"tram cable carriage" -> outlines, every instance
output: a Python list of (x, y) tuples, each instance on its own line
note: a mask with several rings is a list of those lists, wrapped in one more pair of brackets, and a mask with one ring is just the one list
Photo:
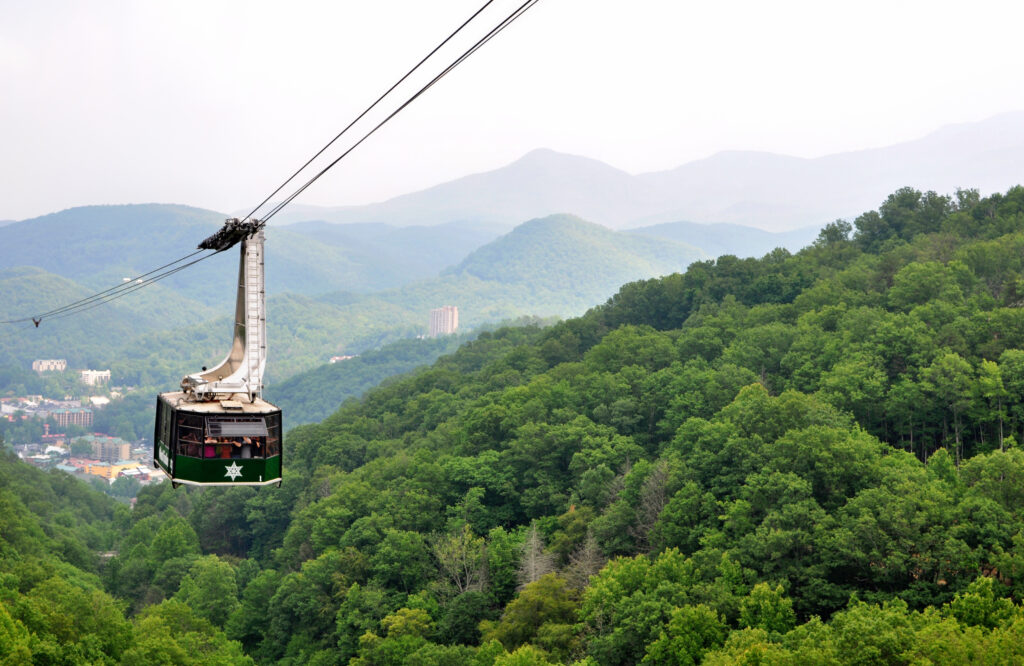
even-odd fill
[(154, 443), (154, 467), (164, 470), (176, 488), (180, 484), (208, 486), (259, 485), (280, 484), (282, 476), (282, 415), (280, 409), (262, 399), (262, 379), (266, 358), (264, 271), (263, 249), (264, 241), (263, 223), (257, 220), (240, 221), (234, 218), (227, 221), (222, 229), (199, 245), (200, 249), (223, 251), (241, 241), (241, 254), (233, 340), (231, 350), (222, 363), (212, 369), (188, 375), (181, 381), (181, 391), (162, 393), (157, 398)]

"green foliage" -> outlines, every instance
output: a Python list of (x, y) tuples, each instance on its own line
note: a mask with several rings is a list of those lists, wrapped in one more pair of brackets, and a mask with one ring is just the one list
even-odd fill
[(772, 589), (767, 583), (761, 582), (754, 586), (749, 595), (741, 602), (739, 622), (740, 628), (758, 628), (774, 634), (783, 634), (792, 629), (796, 621), (792, 600), (785, 596), (781, 584)]
[(189, 606), (174, 600), (169, 600), (146, 609), (135, 621), (136, 643), (124, 653), (122, 663), (128, 666), (142, 666), (152, 664), (181, 664), (190, 666), (204, 664), (253, 664), (253, 660), (244, 654), (239, 643), (229, 640), (208, 621), (193, 614)]
[(683, 666), (700, 663), (705, 652), (722, 644), (726, 634), (726, 627), (722, 619), (714, 610), (702, 605), (681, 607), (674, 610), (666, 628), (648, 648), (642, 664), (673, 665)]
[(1010, 600), (997, 597), (994, 590), (994, 581), (987, 577), (979, 577), (961, 594), (957, 595), (949, 605), (949, 613), (962, 624), (968, 626), (977, 626), (986, 629), (993, 629), (1006, 626), (1015, 619), (1018, 614), (1014, 605)]
[(462, 334), (434, 338), (395, 341), (374, 350), (365, 351), (353, 358), (331, 364), (325, 364), (308, 371), (299, 373), (281, 382), (268, 386), (264, 397), (284, 411), (291, 427), (304, 423), (319, 422), (331, 414), (348, 399), (358, 397), (387, 378), (406, 373), (434, 362), (439, 356), (453, 352), (472, 337)]
[(515, 599), (507, 605), (501, 617), (497, 622), (485, 621), (481, 622), (482, 641), (487, 642), (493, 640), (499, 641), (509, 651), (534, 639), (546, 625), (567, 624), (573, 619), (576, 606), (572, 593), (565, 580), (553, 573), (549, 573), (526, 585)]
[[(1024, 281), (1024, 188), (1001, 195), (944, 197), (902, 189), (851, 226), (835, 223), (804, 251), (694, 263), (685, 273), (625, 285), (612, 299), (581, 317), (543, 328), (531, 326), (488, 331), (425, 368), (367, 391), (322, 421), (288, 431), (286, 477), (280, 490), (142, 488), (133, 512), (114, 508), (69, 478), (0, 464), (0, 638), (18, 652), (84, 650), (95, 638), (54, 639), (53, 580), (99, 595), (97, 571), (115, 598), (111, 627), (126, 626), (118, 602), (136, 615), (127, 639), (105, 643), (102, 659), (175, 661), (191, 640), (266, 663), (698, 663), (1015, 663), (1024, 659), (1024, 521), (1019, 510), (1024, 498), (1024, 320), (1019, 307)], [(480, 281), (466, 268), (444, 280)], [(346, 308), (359, 299), (334, 299), (329, 308)], [(179, 618), (185, 632), (174, 634), (167, 618)], [(143, 621), (155, 624), (150, 638), (139, 635)], [(101, 566), (96, 552), (118, 551)]]
[(81, 588), (62, 578), (55, 577), (40, 582), (14, 603), (12, 616), (21, 622), (31, 635), (30, 646), (34, 660), (60, 663), (93, 662), (109, 659), (117, 660), (132, 642), (132, 628), (113, 599), (105, 593), (95, 588)]
[(228, 563), (219, 559), (215, 554), (195, 559), (186, 575), (182, 578), (179, 588), (174, 598), (182, 601), (188, 605), (196, 615), (209, 621), (215, 626), (223, 628), (229, 617), (238, 606), (238, 594), (234, 568)]

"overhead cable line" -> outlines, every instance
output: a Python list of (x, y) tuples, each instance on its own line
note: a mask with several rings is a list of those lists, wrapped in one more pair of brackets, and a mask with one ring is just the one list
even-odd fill
[[(187, 260), (207, 250), (200, 249), (193, 252), (143, 274), (124, 280), (122, 283), (52, 310), (40, 313), (32, 316), (0, 321), (0, 324), (26, 323), (31, 321), (38, 322), (45, 318), (60, 318), (55, 315), (71, 312), (73, 314), (82, 309), (90, 309), (89, 305), (97, 301), (101, 304), (120, 297), (120, 293), (131, 291), (159, 280), (182, 269), (205, 259), (213, 254), (207, 255), (166, 273), (150, 278), (151, 275)], [(144, 280), (140, 285), (139, 280)]]
[[(226, 248), (217, 250), (173, 269), (168, 269), (211, 248), (202, 248), (141, 275), (131, 278), (120, 284), (52, 310), (31, 316), (0, 321), (0, 325), (33, 322), (37, 328), (43, 318), (58, 319), (80, 313), (110, 302), (143, 288), (218, 254)], [(282, 209), (384, 125), (422, 95), (479, 49), (535, 5), (540, 0), (527, 0), (516, 9), (401, 105), (334, 160), (302, 185), (292, 194), (273, 208), (260, 222), (261, 227)], [(416, 71), (495, 1), (488, 0), (484, 4), (351, 122), (301, 167), (279, 186), (243, 219), (249, 219), (273, 197), (292, 181)]]
[(535, 5), (540, 0), (527, 0), (442, 71), (405, 102), (334, 160), (308, 180), (291, 195), (274, 207), (262, 220), (264, 224), (350, 153), (394, 117), (422, 95), (479, 49)]
[(67, 310), (57, 315), (47, 315), (46, 319), (59, 319), (84, 312), (118, 299), (131, 293), (164, 279), (211, 257), (220, 252), (214, 252), (204, 256), (148, 279), (140, 283), (135, 281), (124, 284), (130, 287), (89, 304), (84, 304), (73, 310)]
[(495, 0), (489, 0), (482, 6), (414, 66), (371, 104), (286, 180), (272, 192), (257, 206), (247, 215), (243, 219), (250, 218), (286, 186), (291, 182), (315, 160), (336, 142), (392, 92), (405, 81), (464, 28), (485, 10)]

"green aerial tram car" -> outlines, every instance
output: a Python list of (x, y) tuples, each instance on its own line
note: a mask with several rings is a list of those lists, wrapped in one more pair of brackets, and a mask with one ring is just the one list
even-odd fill
[(233, 344), (227, 358), (215, 368), (186, 376), (181, 383), (181, 391), (162, 393), (157, 398), (153, 458), (154, 466), (165, 471), (175, 488), (180, 484), (205, 486), (260, 485), (280, 484), (282, 477), (282, 414), (280, 409), (262, 399), (262, 380), (266, 355), (264, 275), (263, 268), (263, 224), (257, 220), (239, 221), (227, 220), (222, 229), (199, 245), (200, 249), (223, 251), (237, 243), (242, 242)]
[(191, 402), (184, 391), (160, 394), (157, 400), (154, 459), (157, 466), (167, 473), (174, 484), (203, 485), (260, 485), (281, 484), (281, 410), (257, 397), (253, 402), (230, 400)]

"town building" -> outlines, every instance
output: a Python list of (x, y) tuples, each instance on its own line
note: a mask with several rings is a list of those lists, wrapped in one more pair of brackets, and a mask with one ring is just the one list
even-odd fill
[(131, 445), (126, 441), (120, 438), (98, 434), (84, 436), (78, 439), (84, 440), (91, 445), (92, 453), (92, 457), (98, 460), (106, 462), (111, 462), (128, 459), (131, 454)]
[(85, 473), (111, 480), (115, 479), (120, 475), (122, 471), (139, 467), (139, 462), (131, 460), (122, 460), (110, 463), (91, 463), (86, 465), (84, 469)]
[(140, 466), (133, 467), (122, 470), (119, 475), (124, 477), (133, 478), (144, 484), (152, 480), (153, 470)]
[(46, 360), (37, 360), (33, 361), (32, 366), (33, 371), (39, 373), (51, 371), (63, 372), (67, 367), (67, 363), (66, 359), (48, 359)]
[(91, 427), (93, 423), (93, 414), (91, 409), (85, 408), (63, 408), (61, 409), (55, 409), (49, 412), (49, 416), (54, 418), (58, 426), (63, 428), (69, 425), (77, 425), (83, 427)]
[(80, 372), (81, 381), (85, 384), (91, 386), (95, 386), (99, 384), (110, 382), (111, 374), (110, 370), (91, 370), (87, 369)]
[(455, 306), (447, 305), (440, 308), (432, 309), (430, 313), (429, 336), (436, 337), (455, 333), (458, 328), (459, 320), (458, 308)]

